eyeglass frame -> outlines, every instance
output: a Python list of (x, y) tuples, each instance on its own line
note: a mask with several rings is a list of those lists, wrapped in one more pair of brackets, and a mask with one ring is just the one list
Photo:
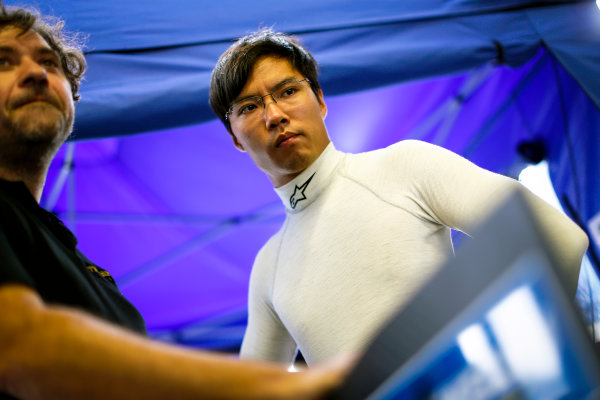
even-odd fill
[[(271, 96), (272, 100), (277, 104), (277, 101), (273, 95), (279, 89), (287, 84), (294, 82), (299, 83), (306, 81), (310, 85), (312, 85), (311, 79), (307, 78), (302, 79), (297, 78), (285, 80), (276, 85), (276, 86), (272, 91), (268, 93), (263, 96), (255, 95), (257, 96), (250, 96), (240, 100), (245, 101), (251, 99), (259, 99), (263, 106), (263, 110), (266, 106), (264, 100), (265, 97)], [(225, 119), (228, 123), (232, 123), (231, 122), (229, 115), (233, 113), (233, 108), (235, 104), (241, 101), (232, 101), (231, 105), (225, 114)]]

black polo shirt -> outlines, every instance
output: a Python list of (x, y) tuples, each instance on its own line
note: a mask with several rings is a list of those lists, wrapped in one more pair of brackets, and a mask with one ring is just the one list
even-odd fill
[[(36, 291), (46, 303), (66, 305), (83, 310), (100, 318), (145, 335), (146, 331), (145, 323), (141, 315), (133, 305), (121, 294), (109, 273), (86, 258), (77, 248), (77, 239), (56, 216), (40, 207), (22, 182), (9, 182), (0, 179), (0, 285), (8, 283), (19, 283), (30, 287)], [(0, 400), (13, 399), (13, 397), (0, 393)]]
[(0, 179), (0, 285), (6, 283), (20, 283), (33, 288), (45, 302), (71, 306), (88, 312), (101, 318), (142, 334), (146, 333), (145, 323), (141, 315), (133, 305), (121, 294), (109, 273), (86, 258), (77, 248), (77, 239), (56, 216), (40, 207), (22, 182), (9, 182)]

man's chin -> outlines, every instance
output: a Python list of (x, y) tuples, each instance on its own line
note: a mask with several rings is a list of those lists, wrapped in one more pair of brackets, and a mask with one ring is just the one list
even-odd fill
[(35, 114), (35, 117), (29, 117), (29, 115), (25, 115), (13, 121), (12, 130), (25, 141), (43, 143), (63, 142), (67, 139), (72, 127), (72, 122), (67, 119), (55, 109), (51, 110), (46, 109), (45, 112)]
[(19, 130), (21, 137), (24, 142), (28, 142), (32, 144), (53, 143), (62, 143), (67, 139), (68, 135), (63, 126), (58, 124), (50, 125), (42, 125), (38, 124), (32, 127), (24, 127)]

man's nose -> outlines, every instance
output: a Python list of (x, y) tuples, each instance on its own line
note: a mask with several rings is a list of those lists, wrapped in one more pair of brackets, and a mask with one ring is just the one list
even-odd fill
[(47, 72), (45, 68), (38, 63), (33, 60), (28, 58), (24, 58), (21, 63), (20, 70), (20, 86), (39, 86), (46, 85), (48, 82)]
[(271, 129), (279, 125), (279, 124), (286, 123), (289, 119), (279, 103), (275, 99), (271, 93), (264, 98), (263, 99), (264, 109), (264, 113), (265, 121), (267, 129)]

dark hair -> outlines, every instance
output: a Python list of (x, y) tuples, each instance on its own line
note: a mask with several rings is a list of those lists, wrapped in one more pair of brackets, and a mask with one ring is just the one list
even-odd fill
[(226, 115), (233, 102), (242, 90), (255, 64), (260, 57), (272, 55), (286, 58), (294, 68), (300, 72), (304, 77), (309, 79), (311, 87), (319, 99), (318, 93), (320, 89), (320, 85), (318, 81), (318, 66), (316, 61), (307, 49), (300, 44), (297, 38), (286, 34), (274, 32), (270, 29), (264, 29), (240, 38), (222, 54), (212, 72), (209, 96), (210, 105), (213, 111), (231, 132), (231, 127)]
[(78, 93), (80, 82), (86, 69), (86, 62), (81, 47), (81, 39), (80, 35), (74, 34), (68, 34), (63, 31), (64, 22), (58, 18), (52, 17), (41, 16), (37, 10), (31, 10), (23, 8), (7, 7), (0, 1), (0, 31), (10, 26), (22, 29), (25, 32), (32, 30), (45, 40), (53, 51), (58, 54), (61, 64), (71, 88), (73, 100), (78, 101), (80, 97)]

